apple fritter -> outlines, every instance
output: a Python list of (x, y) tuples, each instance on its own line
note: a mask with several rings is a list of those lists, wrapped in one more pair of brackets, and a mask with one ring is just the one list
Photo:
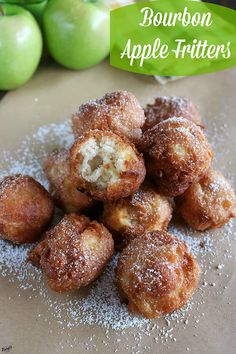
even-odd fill
[(161, 122), (145, 132), (142, 141), (142, 149), (144, 152), (147, 173), (157, 186), (160, 193), (170, 197), (173, 197), (181, 194), (193, 183), (198, 181), (207, 171), (211, 164), (213, 154), (209, 144), (201, 128), (187, 119), (174, 117)]
[(37, 241), (49, 224), (54, 214), (54, 204), (50, 195), (42, 185), (29, 176), (16, 175), (14, 176), (8, 176), (4, 178), (0, 184), (0, 233), (1, 237), (16, 243), (32, 243)]
[(113, 254), (114, 248), (114, 243), (110, 232), (101, 224), (95, 221), (91, 221), (85, 216), (73, 214), (68, 214), (53, 228), (47, 232), (44, 238), (30, 253), (28, 259), (35, 265), (41, 267), (46, 278), (47, 283), (52, 290), (62, 293), (63, 292), (73, 291), (86, 286), (99, 276), (102, 271), (109, 261)]
[(197, 125), (203, 128), (204, 126), (198, 109), (192, 101), (186, 97), (176, 96), (167, 96), (162, 97), (156, 97), (154, 104), (148, 104), (145, 109), (145, 115), (146, 119), (145, 123), (143, 127), (143, 131), (151, 128), (162, 121), (172, 117), (183, 117), (191, 121)]
[(123, 297), (128, 300), (128, 308), (130, 312), (139, 313), (148, 318), (155, 318), (174, 311), (182, 307), (190, 298), (197, 287), (200, 275), (200, 268), (197, 262), (188, 251), (186, 244), (181, 241), (176, 237), (169, 234), (165, 231), (156, 231), (144, 235), (133, 240), (129, 244), (122, 252), (118, 260), (117, 275), (117, 283)]
[(236, 200), (234, 191), (228, 180), (219, 172), (210, 169), (204, 177), (198, 182), (192, 185), (186, 190), (184, 194), (176, 198), (176, 204), (179, 211), (186, 223), (196, 230), (203, 231), (207, 229), (223, 227), (222, 226), (232, 218), (236, 216)]
[(120, 250), (127, 245), (131, 240), (148, 232), (166, 229), (172, 216), (172, 206), (170, 200), (166, 197), (158, 194), (154, 186), (149, 183), (145, 182), (134, 194), (126, 198), (120, 199), (116, 201), (108, 201), (104, 203), (104, 209), (102, 217), (102, 221), (111, 232), (114, 238), (116, 247)]
[(138, 153), (134, 145), (131, 144), (119, 136), (110, 131), (93, 130), (86, 133), (74, 143), (71, 149), (71, 173), (74, 179), (75, 184), (81, 191), (85, 191), (91, 195), (94, 199), (101, 200), (113, 200), (128, 196), (136, 191), (144, 180), (146, 172), (144, 162), (142, 155)]
[(74, 183), (70, 173), (70, 154), (68, 150), (63, 149), (61, 150), (55, 150), (47, 155), (46, 159), (43, 162), (43, 168), (50, 185), (49, 191), (53, 198), (56, 205), (67, 213), (72, 212), (82, 213), (93, 207), (95, 203), (91, 197), (84, 193), (78, 191)]
[(105, 94), (101, 99), (93, 100), (81, 105), (77, 113), (73, 114), (72, 119), (72, 126), (75, 138), (79, 138), (87, 131), (96, 129), (103, 130), (110, 130), (119, 135), (125, 137), (132, 142), (135, 143), (141, 138), (142, 132), (142, 127), (145, 121), (144, 111), (140, 105), (136, 97), (132, 93), (125, 91), (114, 92)]

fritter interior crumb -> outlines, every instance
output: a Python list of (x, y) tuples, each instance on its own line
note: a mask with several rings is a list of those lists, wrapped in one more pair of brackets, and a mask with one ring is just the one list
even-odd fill
[(116, 199), (130, 195), (139, 188), (144, 179), (146, 172), (143, 159), (134, 147), (112, 132), (95, 130), (87, 133), (81, 138), (76, 141), (71, 150), (71, 172), (77, 186), (91, 194), (95, 199), (102, 200)]

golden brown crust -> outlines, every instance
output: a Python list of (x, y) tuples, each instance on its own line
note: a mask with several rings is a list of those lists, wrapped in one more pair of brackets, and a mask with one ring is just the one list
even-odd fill
[(129, 301), (128, 307), (131, 312), (139, 313), (148, 318), (152, 318), (159, 317), (164, 314), (172, 312), (181, 307), (189, 300), (197, 286), (200, 274), (200, 267), (192, 255), (188, 252), (186, 244), (164, 231), (155, 231), (157, 232), (148, 233), (131, 241), (129, 245), (123, 250), (118, 261), (117, 274), (117, 283), (122, 293)]
[(78, 213), (86, 211), (94, 205), (94, 202), (91, 197), (82, 192), (78, 191), (71, 177), (70, 172), (70, 155), (69, 150), (63, 149), (61, 150), (55, 150), (47, 155), (46, 159), (43, 162), (43, 169), (49, 182), (50, 186), (50, 193), (54, 200), (56, 205), (67, 213), (72, 212), (76, 212)]
[(16, 175), (14, 176), (6, 176), (0, 184), (0, 233), (1, 237), (16, 243), (31, 243), (36, 242), (47, 227), (53, 217), (54, 211), (54, 205), (52, 199), (49, 194), (42, 185), (29, 176)]
[(135, 96), (131, 93), (126, 91), (116, 91), (118, 92), (109, 93), (100, 98), (102, 99), (90, 101), (80, 106), (79, 111), (72, 116), (72, 127), (75, 138), (79, 138), (87, 131), (96, 129), (103, 130), (110, 130), (119, 135), (126, 138), (135, 144), (141, 137), (142, 133), (141, 129), (145, 121), (144, 111), (143, 110)]
[(166, 97), (156, 97), (154, 104), (148, 104), (145, 109), (145, 113), (146, 119), (145, 123), (143, 127), (143, 132), (151, 128), (162, 121), (172, 117), (183, 117), (191, 121), (200, 127), (204, 128), (200, 114), (198, 109), (191, 100), (185, 97), (177, 96), (172, 96)]
[(215, 171), (211, 169), (198, 183), (193, 184), (186, 190), (184, 194), (176, 198), (177, 207), (184, 220), (194, 229), (202, 231), (212, 228), (217, 228), (221, 227), (231, 219), (236, 216), (236, 200), (233, 188), (220, 172)]
[(114, 249), (114, 243), (111, 235), (107, 229), (101, 224), (95, 221), (90, 221), (87, 217), (74, 214), (68, 214), (53, 228), (47, 232), (45, 238), (30, 253), (28, 259), (34, 264), (41, 267), (46, 277), (47, 282), (51, 289), (58, 292), (64, 292), (77, 290), (81, 287), (87, 286), (96, 278), (97, 278), (112, 256)]
[(71, 174), (76, 185), (79, 189), (88, 193), (95, 199), (100, 200), (113, 200), (129, 196), (137, 190), (145, 178), (146, 171), (143, 158), (138, 152), (134, 146), (119, 136), (110, 131), (104, 131), (94, 130), (86, 133), (73, 144), (70, 153)]
[(193, 123), (183, 118), (169, 118), (146, 131), (143, 136), (142, 145), (142, 149), (144, 152), (147, 172), (156, 184), (160, 193), (172, 197), (182, 194), (192, 183), (197, 181), (206, 173), (210, 166), (212, 160), (213, 154), (209, 144), (201, 129)]
[(104, 205), (104, 209), (102, 217), (102, 221), (111, 232), (115, 240), (115, 244), (118, 249), (122, 249), (133, 239), (144, 234), (145, 232), (166, 229), (172, 217), (172, 207), (169, 199), (168, 198), (157, 193), (154, 186), (146, 182), (140, 187), (141, 188), (129, 197), (115, 201), (105, 202)]

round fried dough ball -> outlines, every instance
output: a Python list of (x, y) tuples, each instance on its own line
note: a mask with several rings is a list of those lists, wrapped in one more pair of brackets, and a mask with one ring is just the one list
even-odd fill
[(154, 104), (148, 104), (145, 109), (145, 113), (146, 119), (143, 129), (144, 131), (151, 128), (162, 121), (172, 117), (183, 117), (189, 120), (202, 127), (204, 127), (198, 109), (191, 100), (185, 97), (179, 97), (171, 96), (167, 97), (166, 96), (162, 97), (156, 97)]
[(46, 233), (45, 237), (31, 252), (28, 259), (35, 265), (41, 267), (46, 277), (47, 282), (50, 288), (57, 292), (64, 292), (77, 290), (82, 287), (86, 286), (98, 277), (112, 256), (114, 249), (114, 243), (111, 235), (107, 229), (101, 224), (95, 221), (90, 221), (87, 217), (74, 214), (68, 214), (52, 229)]
[(146, 172), (143, 159), (132, 144), (128, 143), (119, 136), (110, 131), (103, 131), (95, 130), (88, 132), (82, 137), (75, 142), (71, 149), (71, 173), (78, 188), (89, 193), (94, 198), (98, 200), (114, 200), (120, 198), (129, 196), (137, 190), (144, 179)]
[(49, 194), (42, 185), (29, 176), (16, 175), (14, 176), (8, 176), (4, 178), (0, 184), (0, 232), (1, 238), (3, 238), (19, 244), (24, 243), (32, 243), (38, 240), (41, 235), (45, 230), (52, 218), (54, 213), (54, 206), (53, 201)]
[(115, 243), (118, 249), (122, 249), (124, 247), (133, 239), (144, 234), (145, 232), (166, 229), (172, 216), (172, 207), (169, 199), (168, 198), (157, 193), (154, 187), (148, 183), (144, 183), (139, 190), (129, 197), (115, 201), (109, 201), (104, 203), (104, 209), (102, 217), (102, 221), (112, 233), (112, 234), (115, 239)]
[(63, 149), (61, 150), (56, 150), (48, 154), (46, 158), (43, 163), (43, 168), (47, 178), (50, 184), (50, 192), (54, 200), (56, 205), (67, 213), (72, 212), (76, 212), (78, 213), (86, 211), (94, 205), (94, 202), (91, 197), (85, 194), (78, 191), (71, 177), (70, 172), (70, 154), (68, 150)]
[(194, 229), (202, 231), (212, 228), (220, 228), (232, 218), (236, 216), (236, 200), (234, 190), (230, 184), (221, 173), (211, 169), (198, 183), (193, 184), (186, 190), (184, 194), (176, 198), (177, 207), (185, 221)]
[(152, 318), (159, 317), (164, 314), (172, 312), (185, 305), (192, 295), (198, 284), (200, 273), (200, 268), (197, 262), (188, 251), (185, 243), (164, 231), (155, 231), (157, 232), (148, 233), (131, 241), (129, 245), (123, 250), (118, 260), (117, 275), (117, 283), (122, 295), (128, 300), (128, 308), (130, 312), (139, 313), (148, 318)]
[(109, 93), (100, 98), (102, 99), (90, 101), (80, 106), (79, 111), (72, 116), (72, 124), (73, 132), (76, 138), (80, 137), (87, 131), (96, 129), (103, 130), (110, 130), (119, 135), (124, 136), (133, 143), (137, 142), (141, 137), (142, 133), (141, 129), (145, 121), (144, 111), (143, 110), (135, 96), (131, 93), (126, 91), (116, 91), (118, 92)]
[(148, 175), (153, 179), (158, 187), (159, 192), (170, 197), (173, 197), (181, 194), (189, 187), (191, 183), (196, 182), (204, 175), (209, 168), (212, 160), (213, 154), (209, 144), (201, 128), (188, 120), (183, 118), (169, 118), (146, 131), (143, 136), (142, 147), (144, 151), (146, 167)]

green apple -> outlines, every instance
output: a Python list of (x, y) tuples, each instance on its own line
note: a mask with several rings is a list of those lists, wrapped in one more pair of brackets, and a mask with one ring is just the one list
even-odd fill
[(83, 69), (96, 64), (104, 59), (109, 53), (110, 34), (109, 25), (110, 16), (108, 8), (103, 1), (95, 0), (50, 0), (44, 12), (43, 19), (43, 26), (45, 37), (49, 52), (56, 61), (62, 65), (70, 69)]
[(48, 0), (44, 0), (39, 3), (27, 3), (20, 5), (22, 6), (26, 9), (31, 12), (38, 22), (41, 27), (42, 23), (42, 19), (43, 13), (48, 2)]
[(42, 52), (42, 36), (38, 24), (32, 15), (26, 10), (16, 5), (8, 4), (0, 4), (0, 90), (7, 90), (16, 88), (22, 85), (29, 80), (35, 71), (39, 63)]

